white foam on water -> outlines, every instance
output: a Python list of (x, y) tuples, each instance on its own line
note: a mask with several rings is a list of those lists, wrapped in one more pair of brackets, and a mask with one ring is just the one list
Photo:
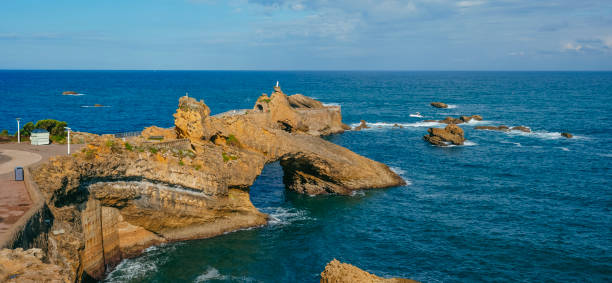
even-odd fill
[(529, 137), (533, 137), (541, 139), (550, 140), (565, 139), (561, 134), (560, 132), (535, 131), (529, 132), (525, 132), (517, 130), (512, 130), (505, 133), (512, 135), (524, 136)]
[(522, 144), (517, 142), (511, 142), (505, 141), (501, 141), (501, 143), (509, 144), (513, 144), (517, 146), (518, 147), (522, 147)]
[(395, 172), (398, 175), (406, 182), (406, 186), (412, 185), (412, 182), (406, 178), (405, 173), (406, 175), (406, 171), (398, 167), (389, 167), (391, 171)]
[(457, 105), (447, 104), (448, 107), (446, 108), (451, 109), (455, 109), (459, 106)]
[(112, 272), (108, 274), (105, 282), (125, 282), (145, 277), (148, 274), (155, 273), (158, 268), (157, 261), (151, 261), (147, 256), (142, 258), (126, 259), (122, 260)]
[(342, 106), (338, 103), (335, 103), (332, 102), (328, 103), (323, 103), (323, 106)]
[[(419, 121), (421, 122), (407, 123), (395, 123), (381, 122), (367, 123), (367, 126), (371, 127), (370, 128), (362, 129), (363, 130), (369, 130), (379, 128), (393, 128), (396, 124), (403, 127), (432, 127), (441, 126), (446, 125), (438, 122), (429, 122)], [(350, 125), (352, 128), (356, 127), (360, 125), (360, 123), (354, 123)]]
[(465, 140), (463, 146), (474, 146), (478, 145), (477, 143), (467, 140)]
[(266, 213), (270, 216), (269, 225), (286, 225), (297, 221), (310, 220), (314, 219), (310, 217), (306, 211), (295, 209), (297, 208), (272, 207), (267, 207), (260, 210), (265, 213)]
[(83, 105), (79, 107), (84, 108), (108, 108), (112, 106), (101, 106), (87, 105)]
[(609, 153), (605, 154), (597, 154), (603, 157), (605, 157), (612, 158), (612, 153)]
[(365, 192), (361, 190), (355, 190), (357, 191), (352, 191), (350, 194), (350, 196), (365, 196)]
[(565, 147), (554, 147), (560, 149), (564, 151), (569, 151), (571, 150)]
[(205, 272), (197, 277), (194, 281), (195, 282), (205, 282), (213, 279), (220, 280), (227, 280), (227, 276), (222, 275), (217, 269), (213, 267), (209, 267)]

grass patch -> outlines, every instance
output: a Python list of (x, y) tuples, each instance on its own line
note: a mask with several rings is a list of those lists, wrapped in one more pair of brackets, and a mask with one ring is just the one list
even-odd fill
[(126, 150), (133, 151), (133, 147), (130, 143), (126, 142), (125, 142), (124, 146)]
[(265, 99), (262, 99), (261, 101), (269, 104), (271, 101), (271, 99), (267, 99), (269, 98)]
[(231, 134), (227, 137), (226, 138), (226, 143), (231, 146), (240, 146), (240, 143), (236, 137), (232, 134)]
[(231, 155), (226, 154), (228, 153), (223, 152), (222, 155), (224, 162), (227, 162), (231, 160), (237, 160), (238, 158), (237, 156)]
[(152, 154), (156, 154), (158, 151), (158, 149), (153, 147), (150, 147), (149, 150)]
[(196, 164), (192, 166), (196, 171), (199, 171), (201, 169), (201, 165), (197, 164)]

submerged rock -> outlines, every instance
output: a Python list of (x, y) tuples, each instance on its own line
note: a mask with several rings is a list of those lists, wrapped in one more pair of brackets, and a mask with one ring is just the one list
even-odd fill
[(523, 126), (514, 126), (516, 127), (512, 127), (511, 130), (515, 130), (524, 132), (529, 133), (531, 132), (531, 129), (529, 127)]
[(437, 108), (448, 108), (448, 105), (444, 103), (440, 102), (431, 102), (430, 105)]
[(561, 133), (561, 135), (562, 136), (566, 138), (573, 138), (573, 135), (570, 133), (565, 132)]
[(424, 136), (423, 138), (430, 143), (434, 145), (441, 146), (446, 146), (450, 143), (456, 145), (463, 145), (465, 140), (464, 135), (464, 131), (458, 126), (454, 124), (450, 124), (443, 128), (429, 128), (428, 131), (429, 134)]
[(327, 264), (321, 275), (320, 283), (367, 283), (374, 282), (403, 283), (418, 283), (418, 281), (401, 278), (383, 278), (367, 272), (351, 264), (343, 263), (335, 259)]
[(479, 130), (488, 130), (499, 131), (503, 131), (505, 132), (510, 131), (510, 128), (504, 125), (499, 125), (501, 126), (478, 126), (474, 127), (474, 129)]

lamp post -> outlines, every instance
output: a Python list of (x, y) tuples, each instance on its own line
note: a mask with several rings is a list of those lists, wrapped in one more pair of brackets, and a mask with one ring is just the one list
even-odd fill
[(67, 127), (64, 128), (67, 130), (67, 150), (69, 156), (70, 154), (70, 138), (71, 128)]
[(20, 143), (20, 122), (21, 118), (16, 118), (17, 124), (17, 131), (18, 143)]

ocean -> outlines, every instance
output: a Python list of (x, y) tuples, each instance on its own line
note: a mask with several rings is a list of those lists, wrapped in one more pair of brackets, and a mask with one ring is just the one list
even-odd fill
[[(324, 137), (362, 155), (387, 164), (407, 180), (408, 185), (394, 188), (360, 191), (350, 196), (307, 196), (284, 191), (280, 164), (268, 164), (251, 189), (251, 200), (258, 209), (272, 216), (268, 226), (233, 232), (213, 238), (169, 244), (150, 248), (140, 257), (123, 261), (106, 279), (110, 282), (317, 282), (325, 264), (335, 258), (381, 276), (410, 278), (424, 282), (612, 282), (612, 72), (402, 72), (142, 71), (0, 71), (0, 128), (15, 132), (17, 116), (24, 122), (48, 118), (66, 121), (75, 130), (101, 134), (137, 131), (151, 125), (171, 127), (179, 96), (186, 94), (204, 100), (214, 114), (232, 109), (251, 108), (260, 93), (270, 93), (277, 79), (286, 94), (302, 93), (327, 103), (341, 105), (344, 123), (355, 125), (362, 119), (372, 124), (372, 128)], [(461, 125), (468, 141), (464, 146), (441, 148), (429, 145), (421, 139), (429, 127), (442, 126), (422, 120), (474, 114), (483, 115), (483, 121)], [(529, 126), (533, 133), (478, 131), (474, 125)], [(428, 105), (435, 100), (450, 104), (449, 109), (437, 109)], [(77, 91), (81, 96), (62, 96), (62, 91)], [(560, 132), (571, 132), (575, 137), (571, 139), (561, 137)], [(425, 118), (413, 118), (408, 114), (420, 112)], [(109, 107), (80, 107), (101, 104)], [(396, 122), (404, 128), (392, 128)]]

